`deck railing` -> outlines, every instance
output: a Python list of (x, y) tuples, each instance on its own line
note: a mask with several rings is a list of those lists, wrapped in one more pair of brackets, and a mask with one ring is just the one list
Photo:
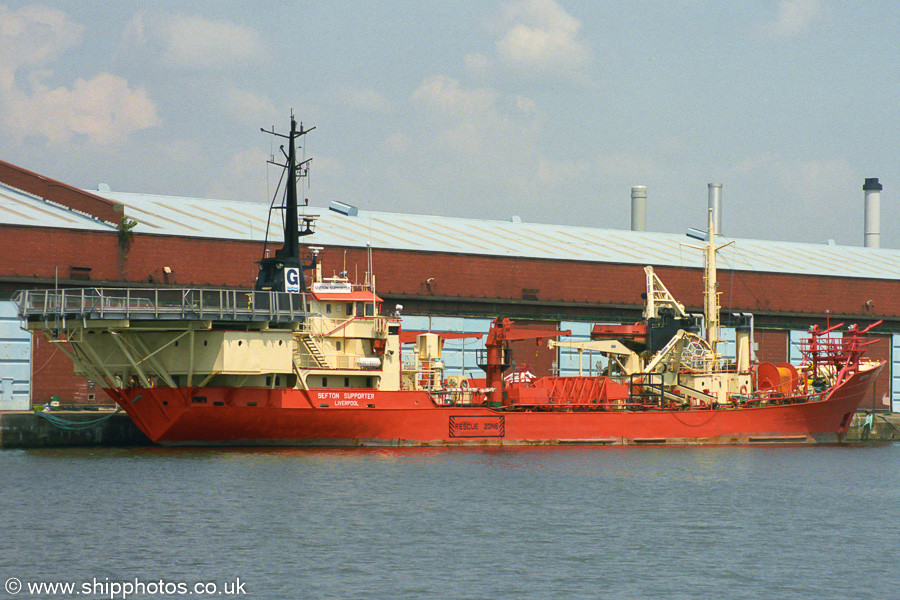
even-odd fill
[(29, 290), (17, 292), (16, 299), (20, 319), (27, 320), (37, 317), (48, 319), (63, 318), (158, 320), (196, 320), (297, 322), (305, 320), (308, 310), (306, 294), (226, 289), (174, 288), (80, 288), (56, 290)]

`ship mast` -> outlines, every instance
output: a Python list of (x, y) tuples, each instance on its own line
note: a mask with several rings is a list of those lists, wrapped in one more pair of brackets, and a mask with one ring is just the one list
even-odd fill
[(712, 208), (708, 213), (708, 223), (706, 243), (703, 247), (686, 244), (684, 245), (704, 252), (704, 317), (706, 325), (706, 340), (711, 350), (711, 362), (716, 366), (719, 361), (718, 345), (720, 341), (720, 307), (718, 298), (717, 281), (716, 253), (721, 249), (734, 243), (733, 241), (718, 246), (714, 243), (716, 234)]
[(314, 254), (309, 264), (304, 264), (301, 258), (299, 238), (314, 233), (315, 216), (303, 216), (304, 230), (300, 230), (299, 204), (297, 189), (297, 180), (308, 175), (309, 164), (312, 158), (297, 163), (295, 141), (316, 128), (304, 129), (302, 122), (298, 131), (296, 121), (292, 113), (290, 134), (286, 135), (263, 129), (261, 131), (288, 140), (288, 152), (281, 145), (281, 150), (286, 159), (285, 165), (270, 160), (269, 163), (284, 168), (286, 177), (284, 203), (276, 209), (284, 210), (284, 242), (282, 248), (276, 250), (274, 257), (264, 257), (259, 263), (260, 270), (255, 286), (255, 290), (266, 290), (282, 292), (301, 292), (306, 291), (304, 271), (315, 268), (316, 258)]
[(709, 209), (708, 220), (708, 240), (704, 252), (704, 313), (706, 324), (706, 339), (714, 353), (714, 359), (718, 361), (718, 352), (720, 317), (720, 308), (718, 299), (717, 282), (716, 254), (717, 250), (714, 243), (715, 225), (713, 218), (713, 211)]
[(297, 187), (296, 182), (297, 178), (294, 174), (296, 170), (296, 149), (294, 140), (305, 133), (302, 124), (298, 133), (296, 121), (292, 114), (288, 150), (288, 162), (287, 166), (288, 180), (286, 184), (286, 210), (284, 228), (284, 244), (281, 251), (285, 256), (299, 256), (298, 203)]

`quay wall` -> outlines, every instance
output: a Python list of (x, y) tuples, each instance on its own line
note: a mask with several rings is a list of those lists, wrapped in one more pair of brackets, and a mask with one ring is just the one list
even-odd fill
[(111, 415), (111, 411), (52, 411), (53, 415), (75, 423), (83, 423), (95, 420), (104, 416), (111, 416), (107, 420), (84, 429), (61, 429), (33, 411), (8, 411), (0, 413), (0, 448), (53, 448), (86, 446), (91, 447), (113, 447), (146, 446), (152, 443), (135, 425), (125, 412)]

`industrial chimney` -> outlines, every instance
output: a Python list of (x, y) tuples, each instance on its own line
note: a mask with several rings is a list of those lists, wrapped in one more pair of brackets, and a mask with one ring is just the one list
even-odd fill
[(715, 228), (715, 234), (722, 234), (722, 183), (708, 183), (708, 207), (712, 212), (712, 218)]
[(632, 201), (631, 210), (631, 231), (646, 231), (646, 213), (647, 191), (646, 186), (633, 186), (631, 190), (631, 197)]
[(863, 188), (865, 195), (865, 219), (864, 246), (868, 248), (880, 248), (880, 203), (881, 191), (883, 187), (878, 178), (866, 178)]

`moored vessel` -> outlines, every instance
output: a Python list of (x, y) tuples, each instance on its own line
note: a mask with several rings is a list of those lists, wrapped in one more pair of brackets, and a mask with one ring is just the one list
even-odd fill
[[(300, 213), (296, 186), (310, 162), (296, 160), (295, 141), (308, 132), (292, 118), (285, 163), (284, 246), (262, 260), (254, 290), (175, 289), (171, 288), (54, 290), (19, 293), (19, 311), (25, 327), (40, 332), (72, 358), (76, 371), (104, 389), (153, 441), (168, 444), (297, 445), (494, 445), (537, 444), (800, 443), (839, 441), (849, 428), (851, 418), (885, 362), (865, 360), (866, 330), (840, 325), (813, 328), (801, 347), (804, 358), (801, 365), (758, 363), (753, 360), (752, 319), (737, 328), (735, 358), (722, 357), (716, 285), (716, 231), (710, 218), (704, 253), (704, 318), (690, 316), (649, 266), (645, 269), (647, 301), (640, 324), (596, 327), (590, 342), (558, 342), (568, 331), (519, 329), (513, 320), (496, 318), (488, 334), (480, 362), (485, 378), (446, 377), (441, 359), (441, 334), (402, 331), (400, 317), (385, 310), (370, 269), (363, 284), (354, 283), (344, 274), (323, 278), (318, 249), (301, 249), (299, 239), (314, 232), (315, 216)], [(608, 364), (599, 376), (535, 377), (513, 359), (509, 343), (527, 338), (603, 354)]]

